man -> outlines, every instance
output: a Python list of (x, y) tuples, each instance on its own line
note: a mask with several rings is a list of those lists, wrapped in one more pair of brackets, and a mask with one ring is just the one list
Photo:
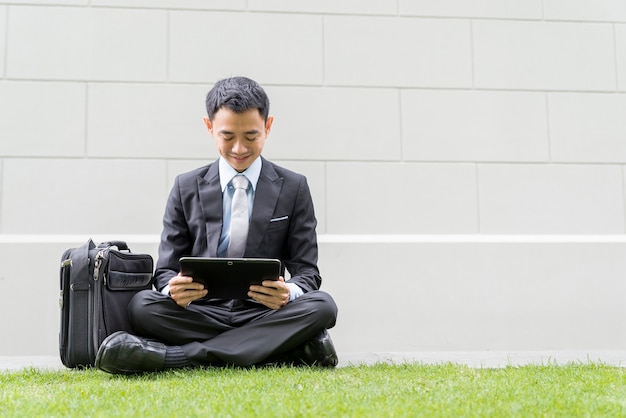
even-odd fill
[[(155, 276), (156, 291), (144, 291), (137, 294), (129, 305), (129, 313), (136, 335), (118, 331), (104, 340), (97, 354), (96, 367), (111, 373), (137, 373), (175, 368), (214, 365), (231, 365), (244, 366), (272, 363), (290, 363), (335, 367), (337, 356), (327, 329), (335, 325), (337, 308), (331, 296), (319, 290), (321, 279), (317, 266), (316, 222), (312, 200), (305, 177), (278, 166), (264, 159), (261, 154), (273, 122), (266, 93), (255, 81), (242, 77), (235, 77), (218, 81), (206, 97), (207, 117), (205, 122), (220, 154), (218, 161), (177, 177), (167, 202)], [(283, 272), (278, 281), (269, 280), (250, 287), (247, 300), (214, 299), (199, 283), (179, 273), (179, 258), (189, 256), (274, 258), (282, 260)], [(240, 220), (241, 206), (234, 207), (235, 200), (248, 202), (243, 207), (243, 237)], [(235, 198), (234, 183), (246, 191), (242, 198)], [(287, 281), (283, 278), (285, 266), (292, 277)]]

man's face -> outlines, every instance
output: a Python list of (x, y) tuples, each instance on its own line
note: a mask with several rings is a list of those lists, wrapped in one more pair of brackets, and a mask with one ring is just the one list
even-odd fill
[(257, 109), (251, 109), (242, 113), (236, 113), (227, 108), (223, 107), (215, 113), (212, 121), (204, 117), (205, 124), (215, 141), (216, 147), (221, 156), (238, 172), (244, 172), (262, 152), (266, 140), (269, 134), (273, 120), (271, 116), (265, 122)]

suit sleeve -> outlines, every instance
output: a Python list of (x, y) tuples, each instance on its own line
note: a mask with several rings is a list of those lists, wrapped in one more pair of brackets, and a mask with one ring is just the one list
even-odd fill
[(160, 242), (158, 254), (158, 260), (155, 273), (155, 287), (160, 292), (168, 283), (170, 279), (178, 274), (179, 268), (179, 259), (182, 255), (189, 254), (191, 250), (192, 242), (191, 236), (183, 209), (180, 188), (180, 183), (179, 178), (177, 178), (168, 198), (163, 219), (163, 229)]
[(305, 177), (301, 176), (296, 195), (293, 211), (293, 217), (287, 237), (286, 256), (284, 260), (285, 266), (291, 275), (290, 282), (298, 285), (305, 293), (310, 291), (319, 289), (322, 280), (317, 266), (318, 256), (318, 251), (316, 231), (317, 222), (315, 216), (313, 203), (308, 185)]

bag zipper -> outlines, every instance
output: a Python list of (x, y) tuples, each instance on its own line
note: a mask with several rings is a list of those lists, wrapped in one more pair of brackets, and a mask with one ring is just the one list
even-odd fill
[[(100, 329), (100, 317), (102, 309), (102, 299), (101, 292), (102, 284), (98, 283), (100, 276), (100, 272), (103, 267), (104, 256), (106, 249), (101, 249), (97, 254), (94, 261), (94, 271), (93, 275), (94, 285), (94, 308), (92, 312), (94, 313), (93, 319), (92, 334), (93, 343), (91, 346), (96, 351), (99, 347), (100, 343), (99, 339)], [(92, 358), (95, 358), (95, 352), (94, 352)]]

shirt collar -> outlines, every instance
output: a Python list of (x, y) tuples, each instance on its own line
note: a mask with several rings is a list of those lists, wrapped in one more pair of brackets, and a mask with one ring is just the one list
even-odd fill
[[(227, 161), (220, 156), (219, 161), (219, 174), (222, 193), (233, 178), (238, 174), (239, 174)], [(262, 164), (262, 159), (258, 156), (253, 163), (241, 174), (245, 175), (249, 181), (253, 191), (255, 191), (260, 175)]]

